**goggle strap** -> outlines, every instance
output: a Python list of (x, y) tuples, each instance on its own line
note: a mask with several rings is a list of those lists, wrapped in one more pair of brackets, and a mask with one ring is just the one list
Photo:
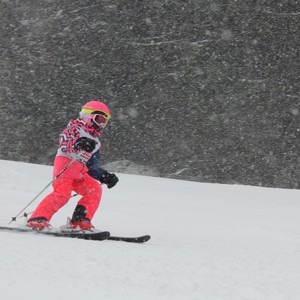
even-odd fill
[(87, 114), (93, 114), (93, 112), (100, 112), (104, 114), (106, 117), (108, 121), (111, 117), (111, 116), (104, 111), (98, 110), (97, 111), (88, 109), (82, 109), (81, 112)]

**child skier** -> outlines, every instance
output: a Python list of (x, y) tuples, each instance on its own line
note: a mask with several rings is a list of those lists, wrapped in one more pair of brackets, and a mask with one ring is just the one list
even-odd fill
[(51, 226), (49, 222), (54, 214), (69, 201), (72, 191), (82, 196), (77, 205), (74, 211), (70, 224), (70, 229), (90, 230), (94, 227), (91, 221), (100, 203), (102, 192), (101, 183), (107, 184), (107, 188), (111, 188), (117, 184), (118, 180), (116, 175), (108, 172), (97, 165), (100, 159), (100, 148), (101, 144), (99, 138), (111, 116), (109, 108), (103, 103), (99, 101), (90, 101), (83, 106), (78, 118), (69, 122), (66, 129), (59, 135), (59, 147), (54, 162), (53, 176), (58, 175), (64, 167), (69, 166), (53, 183), (53, 192), (46, 196), (37, 207), (28, 221), (26, 226), (36, 229), (41, 230)]

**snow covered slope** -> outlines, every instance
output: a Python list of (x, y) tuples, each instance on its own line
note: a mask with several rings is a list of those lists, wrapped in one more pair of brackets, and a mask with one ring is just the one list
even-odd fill
[[(285, 190), (243, 186), (208, 184), (132, 175), (118, 174), (121, 182), (111, 190), (105, 188), (101, 205), (93, 221), (94, 225), (100, 229), (110, 230), (113, 235), (133, 235), (150, 234), (153, 238), (147, 243), (142, 245), (111, 241), (96, 242), (7, 232), (0, 232), (0, 273), (1, 299), (10, 300), (30, 299), (61, 300), (136, 299), (140, 300), (147, 299), (260, 300), (300, 300), (300, 192), (296, 190)], [(15, 215), (43, 189), (51, 179), (52, 167), (6, 161), (0, 161), (0, 188), (1, 196), (0, 225), (7, 225), (11, 217)], [(57, 226), (65, 223), (66, 216), (70, 216), (76, 203), (76, 196), (66, 206), (55, 215), (51, 221), (52, 225)], [(41, 196), (28, 211), (32, 210), (42, 198)]]

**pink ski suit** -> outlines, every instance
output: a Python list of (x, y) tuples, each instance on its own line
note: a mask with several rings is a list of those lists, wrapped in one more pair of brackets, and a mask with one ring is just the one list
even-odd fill
[[(73, 160), (73, 163), (53, 182), (53, 191), (44, 198), (32, 214), (31, 218), (44, 217), (49, 221), (56, 212), (69, 201), (72, 191), (83, 196), (76, 205), (82, 205), (86, 210), (85, 218), (92, 219), (100, 203), (102, 192), (102, 188), (99, 182), (101, 174), (106, 171), (99, 167), (91, 166), (93, 170), (90, 177), (88, 173), (89, 170), (87, 166), (88, 160), (98, 162), (101, 143), (98, 138), (100, 132), (87, 125), (85, 121), (80, 118), (70, 122), (65, 130), (60, 134), (59, 141), (59, 147), (54, 162), (54, 168), (53, 175), (54, 177), (66, 166)], [(95, 149), (90, 153), (74, 150), (74, 144), (79, 137), (86, 137), (95, 141), (96, 143)]]

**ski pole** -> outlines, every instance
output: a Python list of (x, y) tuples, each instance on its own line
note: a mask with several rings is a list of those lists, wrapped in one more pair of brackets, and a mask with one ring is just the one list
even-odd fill
[(14, 221), (16, 221), (16, 218), (28, 207), (46, 190), (56, 179), (60, 176), (72, 165), (75, 160), (73, 160), (61, 170), (46, 186), (30, 201), (15, 217), (12, 217), (12, 220), (8, 223), (10, 224)]

